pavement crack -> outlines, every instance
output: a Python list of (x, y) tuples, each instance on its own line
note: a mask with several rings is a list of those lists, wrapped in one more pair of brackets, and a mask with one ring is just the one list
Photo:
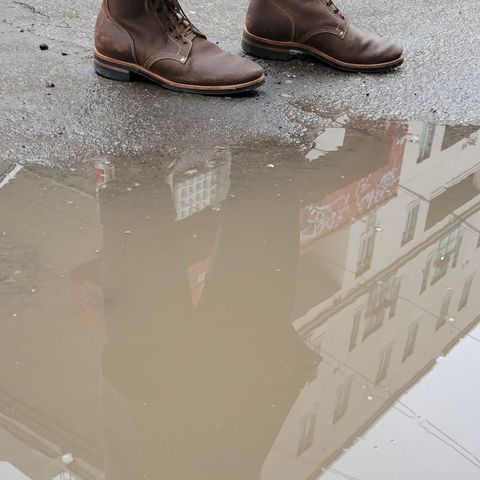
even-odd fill
[(15, 1), (13, 3), (22, 7), (30, 11), (35, 14), (48, 18), (50, 18), (49, 15), (46, 14), (38, 10), (38, 9), (26, 2), (22, 2), (17, 0), (13, 0)]

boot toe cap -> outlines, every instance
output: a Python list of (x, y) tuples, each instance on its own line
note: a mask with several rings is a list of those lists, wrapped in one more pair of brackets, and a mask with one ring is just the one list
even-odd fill
[(206, 85), (213, 85), (225, 87), (234, 87), (239, 86), (257, 81), (260, 83), (263, 78), (264, 74), (262, 67), (251, 60), (235, 55), (226, 52), (210, 42), (206, 41), (199, 41), (194, 43), (191, 55), (190, 72), (197, 82)]
[(230, 81), (234, 83), (236, 82), (241, 83), (248, 83), (263, 78), (264, 74), (263, 68), (258, 64), (248, 59), (240, 57), (235, 56), (236, 62), (236, 68), (232, 71), (232, 75), (229, 76)]
[(394, 64), (403, 58), (403, 48), (399, 43), (392, 39), (387, 37), (383, 37), (375, 34), (368, 34), (364, 35), (366, 39), (363, 59), (366, 64), (376, 64), (380, 65), (387, 64)]
[(404, 50), (402, 46), (397, 42), (391, 39), (382, 39), (384, 43), (383, 44), (383, 51), (380, 57), (380, 61), (385, 62), (383, 63), (393, 62), (402, 58), (404, 54)]
[(400, 64), (403, 59), (403, 47), (397, 42), (390, 38), (381, 36), (361, 29), (354, 25), (351, 25), (346, 39), (346, 43), (344, 47), (338, 42), (337, 50), (344, 61), (356, 65), (367, 68), (386, 68), (390, 65), (394, 66)]

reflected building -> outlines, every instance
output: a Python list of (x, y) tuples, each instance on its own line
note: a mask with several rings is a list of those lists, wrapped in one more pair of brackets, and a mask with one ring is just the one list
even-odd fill
[(397, 181), (389, 182), (396, 190), (386, 202), (359, 216), (355, 212), (350, 224), (315, 241), (301, 258), (301, 268), (310, 271), (309, 285), (330, 281), (329, 296), (318, 303), (298, 291), (297, 299), (304, 300), (297, 307), (298, 316), (294, 322), (297, 332), (325, 359), (319, 367), (316, 379), (304, 389), (288, 418), (266, 465), (266, 477), (275, 478), (282, 472), (289, 472), (289, 478), (315, 478), (352, 444), (413, 385), (434, 366), (437, 358), (447, 353), (479, 320), (478, 302), (469, 297), (479, 288), (477, 271), (480, 260), (480, 211), (478, 131), (469, 130), (464, 138), (457, 137), (454, 143), (443, 138), (450, 133), (446, 127), (426, 127), (434, 139), (427, 156), (415, 132), (422, 132), (422, 125), (411, 124)]

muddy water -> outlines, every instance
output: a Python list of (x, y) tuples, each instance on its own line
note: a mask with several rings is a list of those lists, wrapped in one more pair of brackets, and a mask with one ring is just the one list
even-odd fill
[(480, 460), (480, 377), (480, 295), (480, 142), (478, 129), (409, 122), (377, 122), (344, 120), (336, 127), (313, 132), (311, 145), (281, 146), (271, 142), (159, 153), (133, 158), (96, 158), (75, 169), (20, 164), (0, 166), (0, 301), (1, 323), (0, 376), (0, 478), (16, 480), (249, 479), (276, 480), (479, 479)]

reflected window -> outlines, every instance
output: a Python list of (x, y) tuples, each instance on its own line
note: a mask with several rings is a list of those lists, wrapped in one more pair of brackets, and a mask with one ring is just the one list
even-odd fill
[(182, 220), (206, 208), (215, 204), (217, 200), (217, 171), (210, 171), (199, 173), (189, 178), (185, 178), (174, 184), (174, 191), (175, 205), (177, 213), (177, 219)]
[(420, 163), (426, 159), (430, 158), (431, 154), (432, 148), (435, 132), (435, 124), (431, 122), (427, 122), (424, 126), (419, 142), (420, 149), (418, 158), (417, 163)]
[(393, 308), (393, 315), (395, 312), (395, 297), (398, 293), (394, 294), (396, 282), (392, 276), (383, 282), (378, 283), (370, 292), (365, 317), (365, 326), (363, 336), (363, 340), (364, 340), (383, 325), (387, 308)]
[(402, 240), (401, 244), (402, 246), (409, 242), (414, 238), (418, 217), (420, 206), (418, 203), (408, 210), (407, 219), (404, 231), (402, 236)]
[(463, 238), (462, 232), (460, 230), (459, 232), (456, 241), (453, 257), (452, 268), (455, 268), (457, 265), (460, 252)]
[(377, 231), (375, 227), (376, 223), (376, 210), (369, 213), (366, 223), (367, 228), (360, 240), (360, 246), (357, 264), (356, 275), (357, 278), (370, 269), (372, 263), (375, 244), (375, 240)]
[(462, 293), (459, 304), (459, 310), (461, 310), (467, 306), (473, 281), (474, 277), (474, 274), (471, 274), (466, 280), (463, 287)]
[(384, 380), (387, 375), (393, 348), (393, 342), (386, 347), (382, 351), (380, 354), (380, 359), (376, 377), (376, 382), (377, 384)]
[(297, 451), (297, 455), (300, 455), (313, 445), (315, 433), (316, 415), (314, 412), (309, 412), (300, 422), (300, 434)]
[(354, 315), (352, 328), (351, 335), (350, 339), (349, 352), (353, 350), (356, 346), (359, 332), (361, 319), (362, 315), (362, 310), (358, 310)]
[(361, 240), (358, 260), (357, 264), (356, 277), (358, 277), (369, 270), (371, 266), (373, 257), (375, 242), (376, 233), (375, 229), (371, 229), (365, 234)]
[(432, 285), (439, 281), (439, 280), (445, 276), (448, 270), (453, 255), (455, 265), (458, 259), (461, 243), (461, 233), (459, 228), (457, 230), (448, 234), (440, 240), (438, 244), (436, 257), (434, 263), (433, 262), (434, 270), (432, 280)]
[(364, 340), (383, 325), (385, 314), (385, 309), (379, 309), (371, 312), (366, 318), (365, 325), (364, 334), (363, 338)]
[(401, 279), (396, 279), (393, 284), (390, 303), (389, 318), (393, 318), (395, 316), (399, 297), (400, 293)]
[(407, 339), (404, 351), (403, 358), (402, 362), (403, 362), (409, 357), (413, 354), (415, 347), (416, 340), (419, 328), (420, 322), (419, 320), (409, 327)]
[(335, 408), (333, 419), (333, 423), (335, 423), (341, 419), (345, 414), (348, 408), (349, 401), (351, 389), (351, 379), (347, 379), (346, 381), (337, 387), (336, 395)]
[(427, 262), (425, 267), (422, 272), (422, 282), (420, 292), (421, 295), (427, 288), (430, 275), (432, 263), (432, 259), (430, 258)]
[(451, 301), (451, 295), (449, 292), (444, 298), (442, 302), (440, 313), (436, 325), (436, 330), (440, 329), (442, 327), (446, 324), (449, 314), (449, 309)]

